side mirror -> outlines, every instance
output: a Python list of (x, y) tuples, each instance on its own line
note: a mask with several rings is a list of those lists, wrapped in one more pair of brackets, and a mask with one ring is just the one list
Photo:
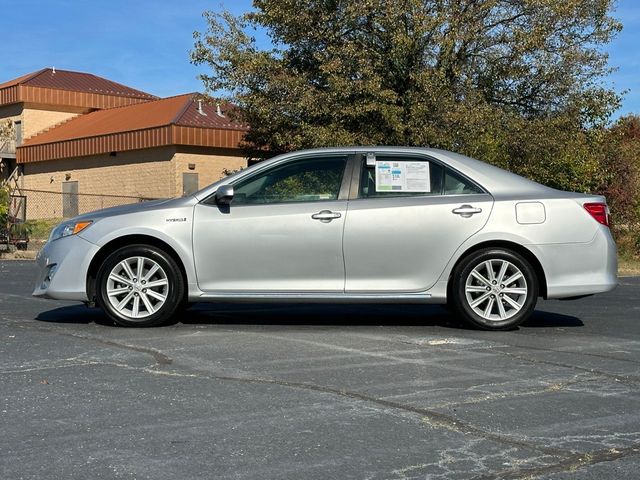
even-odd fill
[(234, 190), (232, 185), (221, 185), (217, 190), (215, 195), (216, 203), (219, 205), (229, 205), (233, 199), (234, 194)]

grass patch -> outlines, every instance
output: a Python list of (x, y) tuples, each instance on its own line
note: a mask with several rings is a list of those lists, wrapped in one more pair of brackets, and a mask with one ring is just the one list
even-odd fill
[(29, 229), (29, 235), (32, 240), (47, 240), (49, 236), (52, 229), (63, 220), (60, 218), (55, 219), (48, 219), (28, 220), (26, 224)]
[(636, 225), (627, 228), (617, 227), (612, 230), (616, 243), (618, 254), (618, 276), (625, 276), (640, 275), (640, 228)]
[(631, 276), (640, 275), (640, 258), (633, 256), (621, 255), (618, 259), (618, 276)]

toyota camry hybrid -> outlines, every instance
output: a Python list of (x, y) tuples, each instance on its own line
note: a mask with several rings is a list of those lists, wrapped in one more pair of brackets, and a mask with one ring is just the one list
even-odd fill
[(616, 248), (608, 227), (608, 209), (604, 197), (555, 190), (480, 161), (442, 150), (398, 147), (361, 147), (308, 150), (278, 156), (231, 175), (190, 196), (112, 208), (82, 215), (57, 225), (36, 259), (39, 267), (34, 296), (80, 301), (101, 307), (114, 322), (128, 326), (157, 326), (170, 320), (179, 310), (194, 302), (336, 302), (445, 304), (473, 326), (495, 330), (512, 328), (530, 317), (539, 298), (569, 299), (608, 291), (616, 287)]

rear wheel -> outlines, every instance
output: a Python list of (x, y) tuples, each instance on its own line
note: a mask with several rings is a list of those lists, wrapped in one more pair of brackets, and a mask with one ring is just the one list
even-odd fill
[(504, 249), (485, 249), (471, 254), (460, 262), (453, 272), (451, 294), (451, 303), (459, 314), (471, 325), (488, 330), (505, 330), (513, 328), (528, 319), (534, 311), (538, 295), (538, 281), (534, 270), (527, 260), (515, 252)]
[(171, 257), (163, 251), (155, 247), (146, 245), (134, 245), (119, 249), (107, 257), (100, 268), (97, 277), (97, 295), (98, 303), (108, 316), (118, 324), (125, 326), (157, 326), (168, 322), (184, 301), (184, 282), (179, 267)]

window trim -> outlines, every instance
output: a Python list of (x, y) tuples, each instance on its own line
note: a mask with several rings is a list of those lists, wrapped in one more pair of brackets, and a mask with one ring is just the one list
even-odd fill
[(410, 198), (456, 197), (462, 197), (470, 195), (479, 195), (490, 194), (487, 189), (458, 170), (447, 164), (429, 155), (416, 153), (386, 152), (374, 152), (377, 157), (385, 158), (394, 157), (409, 159), (414, 158), (419, 160), (432, 162), (439, 165), (443, 168), (443, 183), (447, 168), (458, 175), (463, 179), (478, 188), (480, 192), (472, 194), (457, 194), (447, 195), (442, 192), (438, 194), (421, 194), (409, 195), (360, 197), (360, 183), (362, 176), (362, 171), (367, 153), (362, 153), (355, 155), (356, 159), (356, 164), (352, 175), (352, 179), (349, 200), (372, 200), (387, 199)]

